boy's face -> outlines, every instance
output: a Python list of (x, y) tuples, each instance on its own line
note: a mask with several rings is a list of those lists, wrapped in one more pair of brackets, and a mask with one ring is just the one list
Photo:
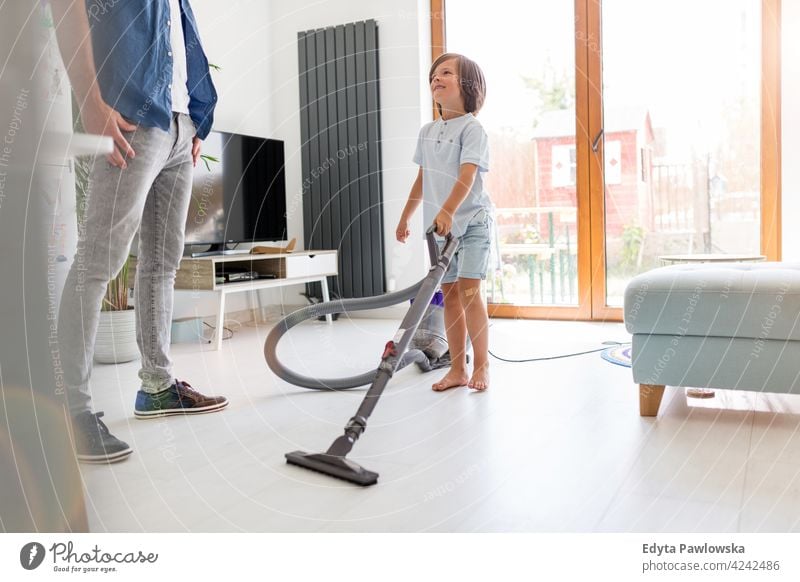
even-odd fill
[(463, 99), (461, 93), (458, 75), (458, 67), (456, 59), (448, 59), (439, 64), (435, 70), (432, 76), (430, 85), (434, 101), (438, 104), (447, 109), (463, 109)]

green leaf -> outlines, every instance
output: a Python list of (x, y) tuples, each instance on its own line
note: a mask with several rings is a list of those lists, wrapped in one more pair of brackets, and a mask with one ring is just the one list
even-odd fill
[(213, 156), (205, 154), (201, 154), (200, 158), (202, 159), (208, 171), (211, 171), (211, 166), (210, 168), (209, 162), (219, 163), (219, 159)]

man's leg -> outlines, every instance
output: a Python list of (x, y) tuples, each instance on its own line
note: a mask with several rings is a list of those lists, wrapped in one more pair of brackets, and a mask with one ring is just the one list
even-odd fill
[[(128, 166), (125, 170), (112, 166), (102, 157), (95, 158), (89, 180), (84, 222), (80, 228), (78, 248), (64, 287), (59, 311), (58, 334), (68, 401), (71, 414), (81, 421), (75, 424), (79, 459), (102, 462), (110, 460), (108, 452), (110, 448), (105, 427), (91, 411), (91, 396), (89, 388), (95, 340), (101, 305), (108, 281), (117, 274), (127, 257), (132, 240), (139, 225), (145, 200), (151, 184), (168, 154), (170, 144), (166, 133), (158, 129), (141, 127), (131, 134), (125, 134), (137, 153), (135, 158), (127, 160)], [(87, 438), (81, 442), (81, 434)]]
[(176, 381), (172, 373), (172, 362), (169, 354), (175, 278), (184, 249), (184, 232), (191, 196), (193, 169), (191, 150), (195, 127), (188, 115), (177, 115), (172, 123), (174, 145), (169, 158), (153, 183), (145, 203), (140, 232), (136, 279), (134, 288), (137, 317), (137, 340), (142, 357), (142, 364), (139, 374), (142, 381), (142, 388), (137, 395), (135, 414), (137, 418), (151, 418), (166, 415), (217, 411), (227, 406), (228, 402), (224, 397), (207, 397), (193, 390), (184, 382)]
[(187, 116), (179, 116), (173, 119), (171, 129), (174, 146), (167, 161), (155, 179), (146, 200), (140, 231), (134, 294), (137, 317), (137, 340), (142, 357), (139, 375), (144, 389), (151, 392), (159, 392), (169, 387), (173, 383), (172, 364), (169, 354), (170, 335), (174, 298), (174, 280), (183, 252), (185, 222), (191, 197), (193, 168), (191, 152), (191, 141), (195, 130)]

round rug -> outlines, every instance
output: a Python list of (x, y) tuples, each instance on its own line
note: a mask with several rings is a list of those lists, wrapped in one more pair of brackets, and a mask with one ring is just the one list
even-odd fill
[(631, 350), (632, 348), (631, 344), (622, 344), (624, 345), (614, 346), (609, 348), (601, 352), (601, 357), (605, 360), (614, 364), (626, 367), (631, 367)]

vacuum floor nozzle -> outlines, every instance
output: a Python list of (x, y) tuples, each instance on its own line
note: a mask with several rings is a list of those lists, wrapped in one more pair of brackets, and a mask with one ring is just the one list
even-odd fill
[(378, 479), (378, 473), (372, 472), (345, 458), (327, 454), (313, 454), (299, 451), (284, 454), (288, 463), (292, 464), (351, 482), (363, 486), (375, 485)]

